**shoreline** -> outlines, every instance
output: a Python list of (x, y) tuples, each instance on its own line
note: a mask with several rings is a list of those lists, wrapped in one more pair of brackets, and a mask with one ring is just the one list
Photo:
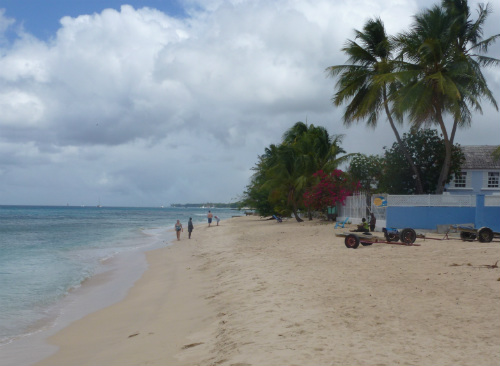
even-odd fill
[[(197, 289), (202, 287), (202, 282), (193, 275), (190, 267), (191, 251), (187, 244), (187, 229), (181, 242), (173, 238), (170, 246), (145, 252), (148, 268), (128, 292), (124, 299), (74, 322), (54, 335), (48, 338), (48, 342), (59, 347), (57, 352), (34, 364), (38, 366), (49, 365), (133, 365), (150, 363), (159, 365), (170, 364), (177, 364), (178, 360), (173, 357), (177, 349), (186, 344), (180, 340), (204, 325), (205, 320), (202, 315), (205, 304), (197, 299)], [(168, 334), (163, 333), (166, 326), (169, 330)], [(192, 245), (196, 241), (191, 239)], [(147, 354), (143, 352), (147, 348)]]
[(39, 362), (37, 366), (78, 365), (190, 365), (341, 364), (366, 365), (391, 364), (490, 365), (500, 363), (500, 270), (493, 265), (500, 257), (500, 243), (462, 242), (456, 239), (443, 241), (419, 240), (420, 247), (375, 244), (354, 250), (345, 248), (342, 238), (335, 237), (332, 224), (318, 221), (299, 223), (289, 220), (279, 224), (254, 217), (239, 217), (222, 221), (218, 228), (196, 227), (191, 240), (187, 239), (187, 231), (169, 247), (147, 252), (149, 267), (121, 301), (78, 320), (48, 340), (61, 347), (57, 353)]
[(58, 351), (57, 347), (48, 343), (47, 339), (83, 317), (107, 307), (122, 300), (147, 269), (148, 265), (145, 253), (167, 243), (172, 246), (175, 234), (166, 232), (169, 239), (159, 241), (134, 250), (122, 252), (113, 257), (102, 260), (101, 264), (96, 273), (86, 279), (77, 287), (70, 289), (66, 295), (51, 306), (48, 311), (52, 316), (40, 322), (40, 324), (33, 327), (29, 333), (13, 337), (11, 341), (0, 346), (2, 354), (0, 365), (25, 365), (30, 366)]

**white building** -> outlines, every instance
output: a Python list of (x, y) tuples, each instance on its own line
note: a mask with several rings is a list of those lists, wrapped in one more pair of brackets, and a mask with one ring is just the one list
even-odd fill
[(465, 156), (465, 161), (459, 174), (456, 174), (452, 181), (445, 186), (446, 191), (452, 194), (468, 194), (466, 195), (479, 194), (489, 195), (496, 194), (500, 194), (500, 159), (494, 160), (492, 152), (500, 146), (483, 145), (479, 146), (460, 146)]

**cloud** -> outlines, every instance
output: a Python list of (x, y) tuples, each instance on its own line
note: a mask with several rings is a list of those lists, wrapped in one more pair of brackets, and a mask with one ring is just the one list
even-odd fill
[[(334, 81), (325, 77), (326, 66), (344, 63), (345, 56), (339, 51), (347, 38), (353, 38), (353, 28), (360, 29), (368, 18), (381, 15), (391, 34), (404, 29), (422, 4), (408, 0), (377, 2), (365, 0), (332, 2), (299, 0), (261, 1), (184, 1), (187, 17), (175, 18), (152, 8), (123, 5), (119, 11), (111, 9), (89, 15), (61, 18), (58, 32), (47, 42), (26, 33), (0, 10), (0, 170), (2, 203), (92, 204), (99, 195), (106, 205), (158, 205), (176, 202), (229, 201), (242, 192), (251, 174), (251, 168), (269, 144), (279, 142), (284, 131), (299, 120), (327, 127), (331, 134), (346, 134), (343, 147), (349, 152), (382, 153), (382, 146), (391, 145), (394, 139), (388, 125), (382, 119), (377, 130), (369, 130), (362, 124), (346, 129), (341, 122), (341, 109), (335, 109), (330, 103)], [(486, 106), (480, 123), (488, 127), (467, 141), (489, 144), (499, 143), (487, 131), (498, 126), (498, 114)], [(500, 82), (498, 75), (488, 72), (490, 86), (498, 98)], [(3, 35), (11, 30), (18, 36), (9, 43)]]

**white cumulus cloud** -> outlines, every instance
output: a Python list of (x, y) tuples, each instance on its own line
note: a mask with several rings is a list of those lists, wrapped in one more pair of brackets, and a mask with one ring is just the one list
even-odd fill
[[(153, 8), (123, 5), (120, 10), (107, 9), (99, 13), (61, 18), (58, 32), (45, 42), (26, 32), (0, 9), (0, 173), (0, 203), (93, 204), (99, 195), (105, 205), (162, 205), (175, 202), (229, 201), (242, 192), (251, 174), (251, 168), (269, 144), (279, 142), (284, 131), (299, 120), (327, 127), (331, 134), (346, 134), (343, 147), (349, 152), (382, 153), (382, 146), (392, 144), (395, 138), (383, 118), (377, 130), (369, 130), (362, 124), (346, 129), (341, 122), (342, 110), (331, 106), (334, 81), (325, 77), (325, 68), (346, 61), (340, 50), (347, 39), (354, 37), (353, 28), (361, 29), (367, 18), (381, 16), (391, 34), (409, 26), (413, 14), (431, 1), (393, 0), (384, 2), (366, 0), (347, 1), (265, 0), (203, 1), (185, 0), (183, 4), (188, 17), (175, 18)], [(485, 114), (474, 121), (473, 134), (459, 131), (458, 142), (474, 144), (499, 144), (498, 138), (489, 133), (493, 128), (499, 130), (498, 113), (485, 104)], [(500, 87), (498, 73), (486, 71), (490, 85), (498, 100)], [(17, 38), (9, 41), (5, 35), (8, 30), (17, 32)], [(485, 34), (495, 33), (492, 24)], [(492, 56), (498, 57), (498, 47), (493, 49)]]

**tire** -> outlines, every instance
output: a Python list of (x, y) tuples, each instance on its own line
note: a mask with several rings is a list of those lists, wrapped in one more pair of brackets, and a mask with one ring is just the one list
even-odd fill
[(355, 249), (359, 247), (360, 241), (359, 237), (358, 236), (353, 234), (350, 234), (346, 236), (345, 241), (345, 245), (348, 249), (349, 248)]
[(417, 236), (415, 230), (411, 228), (406, 228), (401, 231), (401, 242), (406, 244), (409, 245), (413, 244), (415, 241)]
[(486, 227), (484, 227), (480, 229), (479, 228), (477, 238), (478, 236), (478, 241), (486, 243), (488, 243), (492, 241), (494, 236), (493, 232), (490, 228)]
[(384, 232), (384, 235), (387, 242), (394, 242), (399, 241), (399, 234)]
[(461, 231), (460, 233), (460, 237), (462, 241), (466, 241), (471, 242), (475, 240), (476, 238), (476, 234), (474, 233)]

